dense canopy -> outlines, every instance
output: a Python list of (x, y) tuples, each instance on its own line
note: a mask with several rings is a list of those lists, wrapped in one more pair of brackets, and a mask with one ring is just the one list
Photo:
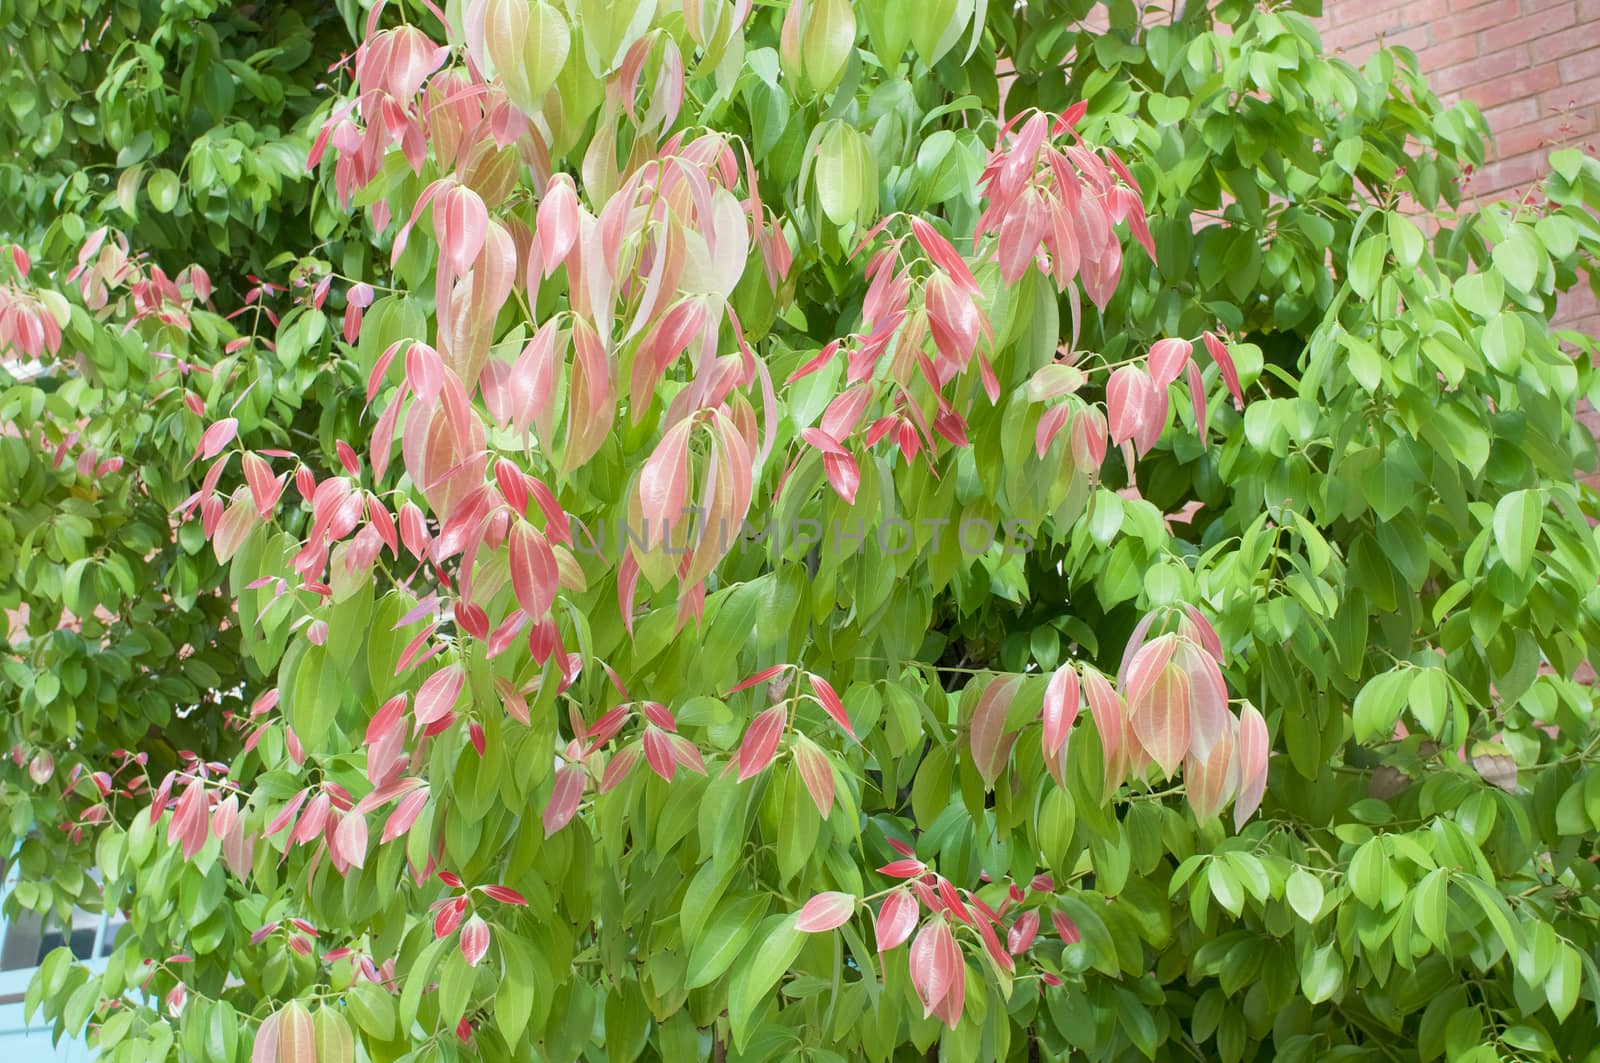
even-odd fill
[(17, 875), (7, 913), (118, 909), (128, 917), (103, 967), (52, 951), (28, 991), (29, 1009), (112, 1060), (805, 1059), (1579, 1058), (1600, 1019), (1600, 740), (1587, 668), (1600, 635), (1595, 444), (1574, 415), (1596, 384), (1589, 338), (1551, 329), (1557, 294), (1588, 280), (1600, 243), (1600, 162), (1569, 148), (1518, 202), (1464, 203), (1461, 179), (1486, 151), (1475, 108), (1441, 105), (1402, 48), (1356, 66), (1322, 53), (1307, 0), (1272, 5), (908, 0), (515, 0), (222, 4), (201, 0), (22, 0), (0, 16), (0, 344), (11, 380), (0, 394), (0, 701), (12, 756), (0, 768), (0, 831)]

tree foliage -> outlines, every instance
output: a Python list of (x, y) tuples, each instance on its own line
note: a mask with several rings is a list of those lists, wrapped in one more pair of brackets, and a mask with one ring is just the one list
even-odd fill
[(1464, 205), (1460, 181), (1485, 150), (1477, 112), (1439, 104), (1404, 50), (1382, 50), (1362, 69), (1323, 54), (1305, 5), (1193, 4), (1141, 17), (1128, 3), (522, 1), (242, 8), (57, 0), (44, 32), (6, 22), (4, 228), (17, 238), (0, 271), (0, 345), (49, 374), (0, 394), (0, 600), (15, 616), (0, 671), (13, 754), (2, 775), (19, 910), (115, 905), (130, 917), (103, 972), (48, 956), (28, 1003), (112, 1059), (893, 1058), (934, 1049), (951, 1058), (1576, 1058), (1600, 1003), (1594, 694), (1576, 678), (1600, 635), (1600, 500), (1576, 479), (1595, 453), (1574, 409), (1594, 387), (1588, 339), (1550, 330), (1556, 295), (1584, 279), (1599, 243), (1600, 163), (1563, 150), (1542, 190), (1510, 203)]

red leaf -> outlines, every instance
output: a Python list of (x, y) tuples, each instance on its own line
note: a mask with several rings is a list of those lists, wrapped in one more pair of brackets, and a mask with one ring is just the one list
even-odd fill
[(910, 220), (913, 234), (924, 251), (939, 269), (948, 274), (973, 297), (979, 296), (981, 291), (972, 273), (954, 247), (928, 222), (914, 215)]
[(816, 356), (795, 370), (785, 382), (790, 385), (820, 369), (836, 356), (841, 345), (839, 340), (833, 340), (823, 347)]
[(1254, 706), (1246, 701), (1240, 711), (1237, 748), (1238, 755), (1239, 792), (1234, 805), (1234, 815), (1236, 830), (1256, 811), (1262, 799), (1267, 780), (1270, 740), (1264, 720)]
[(703, 757), (698, 748), (686, 737), (676, 734), (668, 736), (674, 759), (678, 765), (703, 776), (707, 774)]
[(675, 732), (677, 728), (676, 720), (671, 713), (665, 706), (653, 701), (645, 701), (642, 707), (643, 714), (647, 720), (663, 730), (670, 732)]
[(1203, 333), (1203, 340), (1209, 354), (1217, 365), (1236, 408), (1242, 411), (1244, 404), (1238, 371), (1226, 345), (1210, 331)]
[(787, 720), (786, 706), (778, 705), (758, 714), (748, 727), (738, 752), (738, 780), (742, 782), (763, 771), (772, 761)]
[(984, 781), (986, 789), (991, 789), (1007, 763), (1014, 735), (1008, 735), (1005, 730), (1006, 718), (1021, 682), (1021, 676), (998, 676), (986, 686), (979, 698), (972, 716), (969, 739), (975, 765)]
[(559, 572), (554, 554), (545, 536), (531, 525), (520, 521), (513, 525), (509, 537), (509, 560), (513, 591), (519, 606), (534, 620), (541, 618), (549, 611), (559, 585)]
[(335, 833), (334, 842), (345, 863), (356, 868), (363, 867), (366, 859), (368, 840), (368, 826), (365, 816), (351, 811), (343, 816)]
[(1035, 434), (1035, 442), (1036, 456), (1042, 460), (1071, 413), (1068, 405), (1062, 404), (1047, 408), (1041, 415)]
[(1219, 636), (1210, 621), (1193, 605), (1185, 605), (1185, 611), (1188, 623), (1193, 626), (1193, 636), (1220, 666), (1225, 660)]
[(434, 919), (434, 932), (437, 939), (445, 938), (459, 926), (467, 904), (467, 898), (463, 896), (452, 900), (441, 901)]
[(834, 779), (830, 761), (821, 749), (803, 735), (797, 735), (796, 743), (793, 751), (796, 765), (802, 779), (821, 816), (825, 819), (830, 815), (835, 796)]
[(1124, 712), (1122, 699), (1107, 679), (1096, 670), (1086, 667), (1082, 676), (1083, 689), (1102, 745), (1104, 760), (1105, 790), (1108, 795), (1121, 784), (1126, 773), (1127, 755), (1124, 746)]
[(196, 450), (196, 457), (202, 460), (209, 460), (217, 456), (237, 436), (238, 422), (236, 418), (229, 417), (210, 425), (203, 434)]
[(493, 899), (501, 902), (519, 906), (526, 906), (528, 903), (526, 899), (520, 892), (502, 885), (489, 885), (482, 887), (482, 892)]
[(584, 795), (584, 770), (577, 765), (565, 764), (555, 770), (555, 783), (550, 790), (550, 800), (544, 806), (544, 813), (539, 817), (544, 825), (544, 836), (550, 837), (573, 820), (573, 816), (578, 814), (578, 803)]
[(678, 523), (682, 514), (689, 483), (690, 466), (688, 448), (693, 420), (685, 418), (668, 430), (649, 458), (640, 474), (638, 490), (642, 527), (639, 531), (651, 551), (667, 546), (669, 527)]
[(833, 930), (847, 922), (852, 915), (858, 902), (851, 894), (833, 891), (817, 894), (802, 907), (796, 919), (796, 929), (806, 933), (815, 933)]
[(316, 1063), (315, 1031), (311, 1015), (299, 1001), (291, 1001), (275, 1015), (278, 1020), (276, 1062), (281, 1063)]
[(1053, 675), (1046, 690), (1042, 709), (1043, 725), (1043, 750), (1047, 758), (1056, 758), (1065, 745), (1071, 728), (1079, 711), (1079, 678), (1075, 667), (1069, 663), (1061, 666)]
[(812, 673), (807, 673), (816, 697), (823, 708), (852, 738), (856, 737), (853, 727), (846, 713), (841, 699), (832, 686), (824, 678)]
[(938, 894), (945, 908), (953, 914), (963, 922), (969, 925), (973, 925), (973, 917), (953, 884), (947, 879), (940, 877), (938, 881)]
[(725, 697), (760, 684), (774, 677), (790, 666), (780, 664), (771, 666), (756, 673), (745, 679), (725, 693)]
[(423, 682), (416, 695), (415, 719), (418, 728), (424, 728), (445, 717), (454, 711), (465, 682), (466, 674), (463, 666), (457, 662), (432, 674)]
[(948, 924), (942, 917), (934, 917), (925, 922), (912, 944), (909, 959), (910, 974), (914, 988), (924, 1007), (924, 1018), (933, 1015), (935, 1010), (945, 999), (958, 977), (964, 977), (964, 963)]
[(407, 832), (415, 823), (426, 805), (429, 793), (425, 787), (407, 794), (397, 805), (386, 822), (380, 838), (380, 843), (386, 843)]
[[(1014, 973), (1016, 968), (1010, 953), (1002, 946), (995, 931), (991, 913), (984, 911), (984, 917), (977, 921), (977, 928), (986, 949), (997, 966), (1009, 973)], [(975, 896), (974, 903), (980, 903)]]
[[(1136, 688), (1130, 682), (1130, 691), (1137, 690), (1137, 696), (1128, 697), (1129, 719), (1140, 746), (1160, 768), (1167, 779), (1173, 775), (1189, 747), (1192, 716), (1191, 684), (1188, 675), (1174, 663), (1165, 660), (1151, 683)], [(1129, 679), (1139, 674), (1139, 661), (1136, 657)], [(1141, 654), (1155, 647), (1161, 640), (1147, 646)]]
[(1079, 411), (1073, 420), (1071, 430), (1071, 450), (1077, 468), (1096, 476), (1104, 462), (1107, 446), (1107, 427), (1104, 417), (1097, 408), (1091, 407)]
[(481, 962), (487, 952), (490, 941), (490, 927), (480, 916), (474, 914), (461, 929), (460, 940), (461, 951), (469, 966), (475, 967)]
[(1200, 370), (1196, 362), (1190, 359), (1184, 368), (1195, 424), (1196, 435), (1203, 443), (1206, 437), (1207, 417), (1207, 402)]
[(646, 760), (650, 768), (663, 779), (669, 782), (673, 779), (677, 764), (668, 735), (653, 726), (647, 726), (643, 738), (643, 747)]
[(916, 925), (920, 910), (918, 903), (910, 892), (902, 888), (892, 891), (885, 897), (875, 920), (877, 949), (881, 953), (897, 947), (909, 939)]
[(1190, 341), (1179, 338), (1163, 338), (1151, 346), (1147, 359), (1150, 377), (1157, 388), (1165, 388), (1174, 382), (1190, 362), (1193, 346)]
[(614, 754), (608, 761), (599, 784), (599, 793), (608, 793), (623, 781), (636, 764), (639, 756), (638, 746), (635, 744), (624, 747)]
[(893, 861), (877, 869), (879, 873), (893, 878), (910, 879), (918, 877), (926, 872), (926, 864), (912, 857), (899, 860)]
[(546, 277), (562, 264), (574, 245), (577, 237), (580, 207), (572, 178), (565, 174), (556, 174), (552, 178), (537, 208), (535, 232)]
[(434, 224), (442, 258), (455, 276), (463, 276), (472, 266), (487, 239), (489, 218), (485, 204), (476, 192), (459, 184), (452, 184), (434, 201)]
[(1149, 376), (1138, 366), (1127, 365), (1115, 370), (1107, 384), (1106, 399), (1110, 437), (1114, 444), (1120, 444), (1138, 434), (1145, 423), (1152, 416), (1155, 403), (1155, 389)]
[(1013, 923), (1007, 934), (1007, 949), (1013, 955), (1020, 955), (1029, 949), (1036, 937), (1040, 924), (1040, 917), (1037, 909), (1028, 909), (1020, 914)]

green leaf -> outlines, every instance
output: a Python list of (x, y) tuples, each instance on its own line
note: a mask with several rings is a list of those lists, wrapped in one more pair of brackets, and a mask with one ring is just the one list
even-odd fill
[(1297, 868), (1288, 878), (1285, 884), (1285, 895), (1291, 907), (1302, 920), (1309, 924), (1315, 924), (1320, 914), (1324, 897), (1324, 892), (1320, 879), (1303, 868)]
[(1390, 243), (1394, 250), (1396, 262), (1402, 269), (1411, 269), (1416, 266), (1425, 248), (1425, 242), (1422, 232), (1409, 218), (1399, 213), (1390, 213), (1387, 217), (1387, 229)]
[(1530, 568), (1542, 525), (1543, 499), (1538, 490), (1526, 489), (1512, 492), (1502, 497), (1495, 507), (1493, 522), (1495, 543), (1506, 563), (1519, 576), (1526, 576)]
[(768, 907), (768, 898), (764, 895), (725, 899), (697, 939), (688, 939), (685, 943), (690, 948), (684, 988), (692, 989), (708, 984), (722, 975), (732, 964), (756, 930)]
[(1570, 942), (1561, 941), (1558, 956), (1545, 982), (1545, 993), (1552, 1011), (1559, 1022), (1564, 1022), (1575, 1006), (1577, 1001), (1582, 979), (1581, 954)]
[(1375, 295), (1388, 250), (1388, 240), (1384, 234), (1374, 234), (1363, 239), (1356, 249), (1350, 261), (1349, 283), (1354, 291), (1365, 300)]
[(1334, 998), (1343, 987), (1345, 972), (1343, 961), (1334, 945), (1331, 941), (1319, 948), (1307, 950), (1301, 963), (1301, 988), (1307, 1000), (1315, 1005)]
[(1356, 696), (1352, 711), (1356, 739), (1362, 743), (1391, 737), (1416, 675), (1416, 669), (1402, 668), (1383, 673), (1370, 679)]
[(165, 168), (154, 171), (147, 182), (147, 189), (154, 207), (161, 213), (170, 213), (176, 205), (179, 192), (179, 180), (176, 174)]
[(351, 986), (346, 995), (346, 1000), (357, 1024), (363, 1032), (378, 1040), (390, 1040), (395, 1034), (395, 1008), (392, 994), (376, 984), (363, 980), (359, 980)]
[(796, 914), (791, 912), (772, 925), (740, 977), (735, 977), (729, 995), (730, 1026), (735, 1044), (742, 1052), (751, 1032), (749, 1025), (757, 1008), (797, 957), (807, 936), (795, 928)]

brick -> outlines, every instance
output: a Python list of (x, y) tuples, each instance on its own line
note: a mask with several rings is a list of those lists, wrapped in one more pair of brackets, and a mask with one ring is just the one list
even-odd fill
[(1465, 89), (1462, 94), (1471, 98), (1487, 113), (1489, 108), (1493, 108), (1511, 101), (1520, 101), (1560, 87), (1561, 78), (1556, 65), (1546, 64), (1480, 82)]
[(1518, 127), (1496, 132), (1496, 145), (1499, 159), (1509, 159), (1531, 152), (1545, 153), (1562, 144), (1580, 140), (1593, 132), (1595, 127), (1592, 117), (1586, 114), (1558, 114), (1546, 116), (1536, 121)]
[(1491, 131), (1511, 128), (1536, 121), (1541, 116), (1537, 99), (1519, 98), (1496, 106), (1480, 107)]
[(1429, 75), (1428, 79), (1431, 86), (1442, 95), (1458, 94), (1469, 86), (1481, 83), (1492, 78), (1501, 77), (1529, 67), (1531, 63), (1526, 46), (1517, 46), (1487, 53), (1469, 62), (1445, 68)]
[(1373, 13), (1360, 18), (1341, 20), (1323, 32), (1324, 45), (1332, 49), (1344, 49), (1368, 43), (1380, 33), (1397, 29), (1402, 26), (1401, 10), (1395, 9)]
[(1542, 60), (1548, 61), (1579, 54), (1595, 48), (1600, 48), (1600, 15), (1586, 16), (1580, 12), (1577, 23), (1557, 34), (1548, 36), (1538, 42), (1538, 50)]
[(1478, 45), (1476, 37), (1469, 35), (1448, 41), (1435, 43), (1425, 50), (1420, 51), (1419, 56), (1424, 73), (1477, 59), (1478, 53)]
[(1475, 175), (1470, 187), (1474, 198), (1480, 203), (1519, 198), (1534, 184), (1542, 180), (1549, 172), (1547, 160), (1542, 154), (1526, 153), (1509, 159), (1488, 164), (1482, 171)]
[(1600, 49), (1584, 51), (1560, 60), (1557, 66), (1562, 82), (1573, 82), (1600, 75)]
[(1600, 102), (1600, 72), (1583, 80), (1570, 80), (1553, 87), (1541, 95), (1541, 104), (1548, 109), (1563, 109), (1571, 107), (1579, 107)]
[(1342, 50), (1343, 57), (1353, 64), (1359, 66), (1363, 64), (1382, 47), (1399, 48), (1408, 48), (1421, 55), (1429, 46), (1426, 28), (1417, 27), (1384, 34), (1376, 38), (1354, 45)]
[(1502, 26), (1519, 15), (1519, 0), (1493, 0), (1489, 3), (1481, 3), (1446, 17), (1435, 20), (1431, 27), (1434, 42), (1444, 42), (1463, 35), (1474, 34), (1488, 28)]
[(1526, 41), (1536, 41), (1571, 27), (1577, 21), (1574, 5), (1569, 1), (1533, 14), (1525, 14), (1507, 21), (1479, 35), (1480, 48), (1496, 48)]

